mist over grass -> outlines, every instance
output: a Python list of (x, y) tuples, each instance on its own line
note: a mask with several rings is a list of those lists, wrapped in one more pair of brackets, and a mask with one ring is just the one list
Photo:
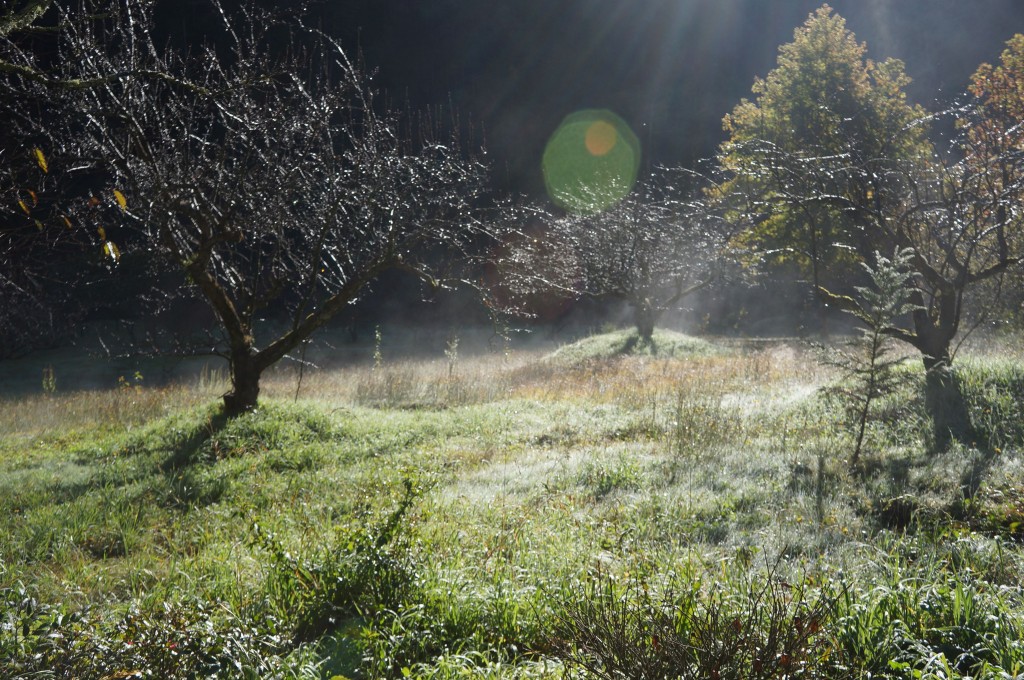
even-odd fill
[(932, 452), (918, 366), (908, 363), (900, 392), (882, 403), (870, 426), (861, 470), (848, 466), (854, 440), (840, 408), (818, 390), (839, 377), (792, 342), (729, 344), (658, 331), (653, 348), (631, 347), (629, 330), (588, 337), (556, 350), (466, 343), (403, 360), (396, 350), (329, 368), (278, 371), (267, 381), (260, 410), (226, 422), (215, 402), (226, 387), (218, 375), (160, 388), (130, 379), (103, 391), (41, 394), (3, 401), (0, 411), (0, 511), (11, 520), (0, 526), (0, 677), (114, 677), (143, 668), (161, 677), (724, 677), (889, 677), (1006, 678), (1024, 672), (1024, 533), (1024, 374), (1017, 351), (998, 344), (957, 363), (978, 444)]

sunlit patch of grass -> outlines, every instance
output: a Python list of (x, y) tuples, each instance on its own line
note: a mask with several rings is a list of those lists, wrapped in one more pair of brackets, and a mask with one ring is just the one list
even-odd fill
[(993, 451), (1024, 447), (1024, 366), (1021, 362), (1001, 357), (991, 358), (968, 358), (956, 364), (956, 374), (960, 382), (973, 429), (980, 442)]
[(643, 356), (668, 359), (678, 359), (719, 354), (727, 354), (728, 350), (701, 339), (668, 330), (657, 329), (649, 342), (644, 341), (633, 328), (589, 336), (560, 348), (545, 358), (546, 362), (563, 367), (573, 366), (589, 362), (598, 362), (628, 356)]

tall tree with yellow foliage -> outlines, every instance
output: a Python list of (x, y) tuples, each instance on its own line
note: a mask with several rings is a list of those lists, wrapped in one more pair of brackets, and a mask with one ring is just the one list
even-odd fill
[[(923, 109), (908, 102), (904, 90), (910, 80), (898, 59), (875, 62), (866, 58), (867, 46), (858, 42), (841, 17), (825, 4), (795, 31), (793, 42), (780, 46), (777, 67), (763, 79), (756, 79), (752, 88), (753, 100), (743, 100), (722, 122), (729, 137), (720, 150), (720, 162), (733, 179), (723, 188), (723, 195), (738, 194), (746, 196), (750, 224), (738, 243), (766, 266), (790, 265), (816, 287), (836, 280), (825, 275), (826, 270), (848, 272), (856, 258), (850, 247), (872, 253), (877, 246), (856, 219), (856, 207), (876, 204), (888, 194), (883, 175), (872, 171), (876, 164), (884, 160), (913, 158), (930, 151)], [(852, 166), (862, 172), (848, 172)]]

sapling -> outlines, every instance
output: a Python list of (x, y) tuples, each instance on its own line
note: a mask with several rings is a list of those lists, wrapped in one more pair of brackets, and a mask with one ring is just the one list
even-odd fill
[(382, 341), (382, 332), (379, 324), (375, 329), (375, 340), (373, 357), (374, 363), (373, 367), (375, 371), (379, 371), (383, 366)]
[(854, 450), (850, 462), (852, 468), (858, 465), (873, 404), (879, 399), (895, 391), (900, 386), (901, 378), (896, 369), (907, 357), (894, 355), (891, 333), (897, 328), (896, 319), (919, 308), (910, 302), (912, 292), (911, 281), (914, 274), (910, 264), (914, 253), (912, 249), (896, 249), (891, 260), (876, 252), (876, 266), (863, 265), (871, 281), (871, 286), (857, 286), (857, 298), (844, 298), (843, 310), (856, 317), (862, 326), (846, 347), (827, 357), (826, 361), (844, 371), (844, 380), (830, 388), (830, 392), (839, 396), (846, 402), (846, 408), (856, 432)]
[(444, 353), (448, 363), (448, 375), (449, 381), (453, 376), (458, 359), (458, 354), (459, 338), (457, 334), (452, 333), (446, 342)]

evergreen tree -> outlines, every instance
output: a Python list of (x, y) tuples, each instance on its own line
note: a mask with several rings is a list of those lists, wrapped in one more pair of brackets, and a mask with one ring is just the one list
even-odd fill
[(871, 281), (871, 285), (856, 287), (858, 298), (852, 298), (847, 311), (855, 316), (862, 325), (859, 334), (850, 341), (848, 348), (829, 357), (828, 362), (842, 369), (846, 380), (829, 390), (846, 401), (846, 410), (855, 433), (855, 446), (850, 462), (853, 468), (858, 465), (863, 448), (867, 426), (875, 403), (898, 388), (901, 378), (895, 369), (906, 357), (895, 354), (891, 334), (898, 318), (912, 312), (916, 307), (910, 301), (913, 289), (909, 282), (914, 275), (910, 270), (913, 250), (895, 250), (892, 260), (876, 253), (876, 266), (863, 265)]

